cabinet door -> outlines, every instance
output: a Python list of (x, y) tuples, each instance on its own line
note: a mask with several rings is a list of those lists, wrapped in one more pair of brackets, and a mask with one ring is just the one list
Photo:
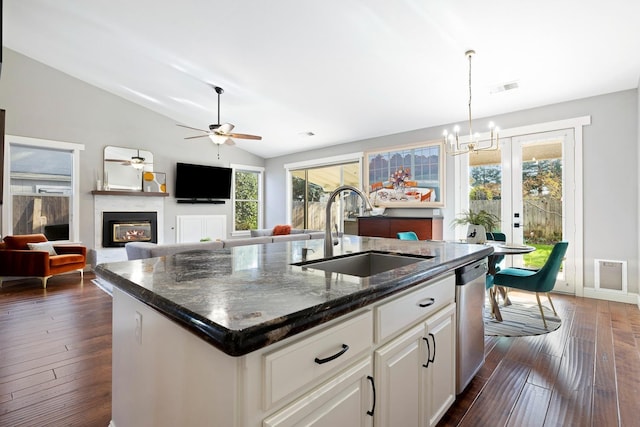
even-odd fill
[(372, 372), (371, 359), (368, 357), (350, 368), (338, 374), (314, 390), (301, 397), (286, 407), (263, 421), (263, 427), (285, 427), (302, 426), (325, 427), (347, 426), (360, 427), (371, 427), (373, 419), (370, 414), (375, 404), (372, 383), (373, 379)]
[(376, 427), (384, 426), (389, 427), (411, 427), (424, 425), (421, 421), (423, 417), (423, 383), (425, 355), (424, 346), (422, 342), (425, 335), (425, 325), (421, 323), (374, 352), (374, 359), (377, 402), (374, 418)]
[(427, 319), (427, 335), (424, 340), (428, 348), (428, 357), (429, 361), (427, 366), (424, 392), (427, 400), (426, 402), (428, 425), (434, 427), (455, 400), (456, 349), (455, 344), (455, 304), (453, 303)]
[(358, 236), (381, 237), (391, 237), (395, 238), (395, 235), (391, 236), (389, 231), (390, 223), (389, 219), (385, 218), (372, 218), (362, 217), (358, 219)]

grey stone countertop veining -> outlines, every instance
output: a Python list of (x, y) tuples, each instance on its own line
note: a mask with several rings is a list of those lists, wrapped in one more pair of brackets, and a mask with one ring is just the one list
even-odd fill
[(343, 235), (334, 250), (334, 257), (366, 251), (389, 252), (425, 256), (425, 260), (368, 277), (361, 277), (290, 265), (302, 261), (302, 248), (308, 248), (307, 261), (323, 258), (323, 239), (319, 239), (243, 246), (212, 251), (191, 251), (164, 257), (122, 262), (100, 264), (95, 269), (97, 276), (157, 310), (231, 356), (243, 355), (365, 306), (488, 255), (494, 250), (490, 246), (436, 241), (411, 241)]

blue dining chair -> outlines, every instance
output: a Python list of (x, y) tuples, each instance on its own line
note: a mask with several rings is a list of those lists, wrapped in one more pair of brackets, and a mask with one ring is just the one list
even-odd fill
[(417, 235), (415, 232), (411, 231), (408, 231), (404, 232), (397, 232), (397, 238), (401, 240), (415, 240), (415, 241), (419, 240)]
[(535, 293), (545, 329), (547, 328), (546, 321), (540, 299), (539, 293), (544, 292), (547, 296), (554, 314), (557, 316), (557, 314), (549, 293), (553, 288), (560, 268), (568, 247), (568, 242), (558, 242), (554, 246), (548, 258), (542, 268), (538, 270), (532, 270), (521, 268), (506, 268), (497, 272), (493, 280), (493, 285), (506, 287)]

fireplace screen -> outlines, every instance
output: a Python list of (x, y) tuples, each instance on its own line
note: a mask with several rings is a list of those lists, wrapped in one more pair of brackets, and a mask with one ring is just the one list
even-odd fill
[(122, 247), (129, 242), (148, 242), (157, 243), (157, 212), (103, 212), (103, 234), (102, 247)]
[(118, 243), (136, 241), (151, 241), (152, 237), (151, 232), (151, 222), (136, 222), (134, 223), (118, 223), (112, 224), (112, 237), (114, 243)]

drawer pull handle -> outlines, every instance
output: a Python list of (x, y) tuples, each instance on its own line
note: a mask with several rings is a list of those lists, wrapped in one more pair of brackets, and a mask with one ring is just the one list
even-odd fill
[(333, 355), (323, 359), (321, 359), (317, 357), (314, 359), (315, 363), (319, 364), (323, 364), (331, 361), (334, 360), (344, 354), (349, 348), (349, 346), (345, 344), (342, 344), (342, 348), (340, 351)]
[(373, 416), (375, 411), (376, 401), (376, 392), (374, 380), (372, 376), (367, 376), (367, 378), (371, 383), (373, 394), (373, 404), (371, 410), (366, 412), (368, 416)]
[(428, 298), (426, 303), (419, 303), (418, 305), (423, 308), (426, 307), (433, 305), (435, 303), (435, 299), (433, 298)]

